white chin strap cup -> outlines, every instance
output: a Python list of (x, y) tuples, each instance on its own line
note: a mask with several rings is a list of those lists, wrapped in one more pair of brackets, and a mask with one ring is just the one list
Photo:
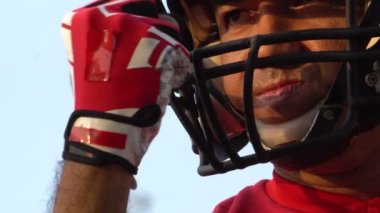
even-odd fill
[(303, 139), (308, 136), (310, 130), (316, 119), (319, 112), (320, 104), (317, 104), (316, 106), (307, 112), (300, 116), (292, 120), (283, 123), (275, 124), (266, 124), (260, 121), (256, 120), (256, 125), (262, 141), (265, 148), (270, 149), (271, 147), (275, 147), (282, 144), (292, 141), (298, 141)]

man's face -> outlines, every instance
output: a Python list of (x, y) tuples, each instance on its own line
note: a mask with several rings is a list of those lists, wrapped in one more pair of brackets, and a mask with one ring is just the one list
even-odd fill
[[(344, 1), (318, 0), (302, 1), (270, 0), (241, 0), (215, 6), (215, 16), (217, 21), (221, 42), (257, 35), (296, 30), (308, 29), (346, 27)], [(254, 74), (254, 111), (256, 119), (268, 124), (277, 124), (293, 120), (310, 110), (324, 98), (332, 85), (341, 63), (316, 63), (296, 64), (291, 66), (271, 67), (256, 70)], [(312, 40), (264, 46), (260, 48), (258, 57), (262, 57), (292, 53), (333, 50), (343, 50), (346, 45), (346, 41), (318, 40)], [(236, 108), (243, 111), (243, 86), (244, 72), (223, 77), (224, 89), (227, 95)], [(222, 64), (243, 60), (247, 58), (248, 50), (221, 55)]]

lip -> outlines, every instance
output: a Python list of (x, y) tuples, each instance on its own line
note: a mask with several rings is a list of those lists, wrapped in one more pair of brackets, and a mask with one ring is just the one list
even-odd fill
[(287, 80), (289, 81), (284, 81), (273, 84), (266, 87), (255, 94), (255, 107), (271, 106), (279, 104), (294, 95), (301, 90), (304, 84), (304, 82), (303, 81), (295, 80)]

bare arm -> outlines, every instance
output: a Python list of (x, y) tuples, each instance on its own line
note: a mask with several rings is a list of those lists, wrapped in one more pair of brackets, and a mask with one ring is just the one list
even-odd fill
[[(75, 107), (74, 112), (70, 118), (65, 133), (65, 142), (63, 158), (67, 160), (64, 164), (56, 195), (53, 212), (58, 213), (119, 213), (127, 211), (127, 203), (130, 189), (134, 187), (134, 177), (130, 174), (136, 174), (139, 165), (152, 140), (158, 132), (160, 125), (160, 120), (166, 107), (169, 103), (172, 88), (178, 88), (191, 70), (191, 65), (189, 61), (189, 53), (179, 42), (174, 39), (180, 37), (178, 30), (173, 24), (161, 19), (152, 19), (159, 14), (150, 14), (149, 18), (144, 18), (146, 11), (155, 11), (156, 6), (154, 1), (138, 0), (134, 1), (125, 0), (121, 1), (99, 1), (66, 14), (61, 25), (62, 34), (67, 52), (72, 72), (72, 83), (74, 89)], [(105, 167), (97, 167), (86, 164), (108, 165), (113, 164)], [(171, 36), (159, 31), (158, 28), (170, 32)], [(142, 4), (149, 9), (141, 10)]]
[(112, 165), (103, 167), (98, 167), (81, 164), (69, 161), (65, 161), (60, 182), (58, 186), (54, 209), (53, 213), (88, 213), (86, 212), (97, 213), (106, 212), (119, 213), (126, 212), (129, 193), (129, 190), (133, 187), (134, 179), (132, 175), (128, 173), (122, 168), (116, 165)]

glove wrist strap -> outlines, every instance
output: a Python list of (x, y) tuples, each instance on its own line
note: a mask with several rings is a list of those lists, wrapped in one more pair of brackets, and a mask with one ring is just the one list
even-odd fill
[(103, 151), (92, 147), (85, 144), (67, 140), (66, 139), (63, 154), (63, 159), (72, 161), (85, 164), (96, 166), (105, 166), (113, 164), (117, 164), (126, 169), (129, 173), (134, 175), (137, 174), (137, 167), (133, 166), (129, 161), (118, 156)]
[[(100, 119), (106, 122), (120, 123), (120, 125), (128, 126), (132, 128), (149, 126), (156, 122), (159, 118), (157, 115), (157, 119), (151, 120), (152, 116), (154, 114), (154, 106), (151, 107), (146, 107), (138, 112), (132, 117), (120, 116), (120, 115), (97, 111), (83, 110), (74, 111), (70, 117), (64, 136), (65, 140), (65, 144), (63, 154), (64, 159), (86, 164), (98, 166), (104, 166), (112, 164), (117, 164), (121, 166), (131, 174), (137, 174), (137, 167), (132, 164), (129, 160), (120, 156), (122, 153), (126, 152), (124, 147), (119, 147), (125, 145), (126, 139), (122, 138), (118, 140), (118, 134), (109, 133), (103, 138), (97, 129), (85, 128), (79, 128), (74, 125), (80, 118)], [(85, 131), (84, 136), (88, 136), (91, 141), (91, 135), (95, 135), (107, 144), (99, 144), (91, 145), (86, 137), (75, 137), (75, 131), (81, 133), (80, 131)], [(117, 150), (118, 154), (112, 152), (113, 148), (121, 148)], [(96, 147), (106, 145), (101, 149)], [(149, 113), (151, 116), (145, 116)], [(128, 150), (130, 154), (132, 150)], [(132, 162), (136, 163), (133, 159)], [(121, 135), (125, 137), (125, 135), (119, 134)]]

